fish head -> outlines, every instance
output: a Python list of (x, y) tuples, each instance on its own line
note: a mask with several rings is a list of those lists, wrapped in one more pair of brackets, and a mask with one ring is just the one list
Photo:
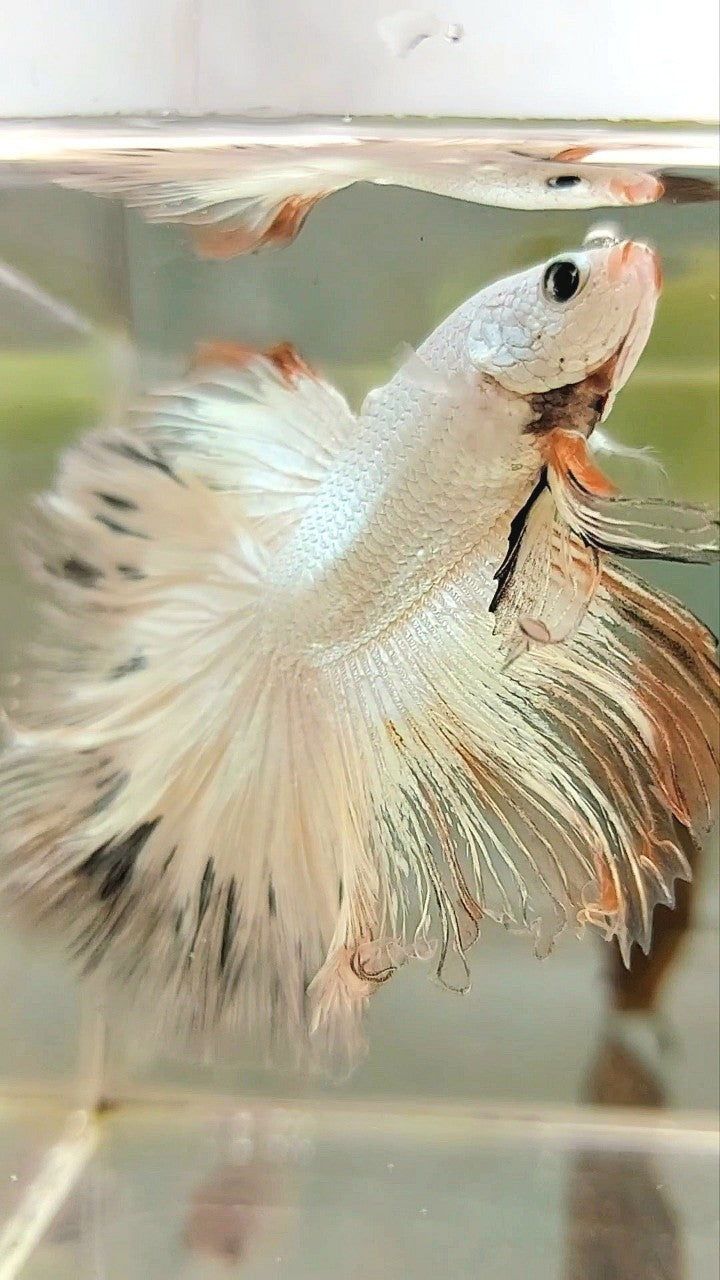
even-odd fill
[(511, 392), (524, 397), (539, 395), (604, 377), (602, 418), (606, 418), (614, 398), (631, 374), (649, 338), (662, 280), (657, 252), (644, 243), (591, 233), (580, 250), (564, 253), (515, 276), (499, 281), (478, 294), (464, 311), (468, 320), (465, 355), (471, 368)]
[(663, 182), (652, 173), (622, 167), (540, 160), (535, 160), (522, 164), (506, 164), (502, 169), (502, 188), (496, 196), (496, 202), (507, 207), (526, 208), (586, 209), (602, 207), (620, 207), (654, 203), (663, 197), (665, 190)]
[[(661, 200), (666, 194), (666, 183), (653, 173), (636, 167), (596, 164), (589, 159), (593, 150), (581, 147), (569, 149), (552, 158), (505, 150), (499, 155), (448, 155), (442, 163), (434, 156), (424, 162), (409, 161), (404, 167), (413, 171), (408, 185), (480, 204), (513, 209), (564, 209), (571, 210), (609, 208), (650, 204)], [(400, 181), (395, 173), (392, 177), (380, 181)], [(372, 170), (368, 176), (375, 181), (380, 180)]]

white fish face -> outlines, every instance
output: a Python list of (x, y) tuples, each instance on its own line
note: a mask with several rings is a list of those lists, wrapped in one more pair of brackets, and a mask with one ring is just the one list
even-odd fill
[(454, 189), (444, 192), (469, 200), (516, 209), (589, 209), (601, 207), (618, 207), (652, 203), (660, 199), (664, 191), (663, 183), (651, 173), (613, 167), (587, 164), (574, 166), (533, 159), (522, 162), (506, 161), (493, 167), (489, 165), (455, 178)]
[(563, 254), (547, 263), (487, 287), (462, 309), (463, 317), (471, 318), (467, 334), (467, 355), (472, 366), (515, 393), (525, 395), (547, 391), (584, 380), (617, 354), (611, 399), (629, 377), (648, 339), (662, 282), (658, 256), (649, 246), (631, 240)]

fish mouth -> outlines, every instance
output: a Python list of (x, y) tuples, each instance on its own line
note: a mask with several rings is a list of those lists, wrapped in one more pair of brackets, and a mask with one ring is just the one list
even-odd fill
[(627, 276), (633, 274), (637, 276), (641, 284), (652, 287), (659, 294), (663, 284), (662, 270), (659, 255), (655, 249), (640, 241), (627, 240), (613, 246), (610, 251), (607, 263), (607, 273), (610, 283), (615, 284)]
[(610, 182), (610, 190), (612, 195), (620, 204), (639, 205), (656, 202), (663, 197), (665, 190), (662, 181), (651, 174), (639, 174), (635, 173), (614, 177)]
[(592, 373), (597, 374), (603, 371), (605, 377), (611, 376), (601, 420), (605, 419), (610, 411), (616, 394), (627, 382), (643, 351), (651, 330), (658, 298), (662, 290), (663, 280), (660, 258), (656, 250), (643, 242), (628, 240), (611, 247), (607, 262), (607, 277), (611, 284), (634, 279), (635, 287), (639, 287), (639, 299), (632, 313), (625, 336), (610, 357), (601, 363)]

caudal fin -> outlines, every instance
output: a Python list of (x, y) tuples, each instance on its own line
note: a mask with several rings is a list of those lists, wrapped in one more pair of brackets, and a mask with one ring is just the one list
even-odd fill
[[(26, 540), (29, 567), (44, 589), (46, 619), (24, 696), (5, 724), (7, 741), (0, 762), (0, 888), (24, 920), (56, 928), (81, 971), (97, 970), (164, 1035), (209, 1045), (225, 1034), (242, 1045), (269, 1050), (286, 1063), (311, 1055), (313, 1015), (307, 989), (327, 959), (338, 921), (350, 809), (332, 721), (318, 692), (277, 659), (262, 623), (267, 559), (288, 534), (354, 420), (342, 398), (313, 374), (288, 347), (264, 356), (237, 347), (233, 364), (208, 351), (189, 379), (139, 404), (123, 428), (91, 433), (64, 457), (54, 490), (41, 499)], [(357, 1016), (328, 1036), (337, 1045), (351, 1040)]]

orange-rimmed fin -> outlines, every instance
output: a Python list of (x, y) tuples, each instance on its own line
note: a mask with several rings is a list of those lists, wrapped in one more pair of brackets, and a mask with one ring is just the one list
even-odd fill
[(267, 200), (263, 218), (257, 216), (257, 201), (250, 201), (247, 213), (235, 212), (224, 221), (199, 223), (188, 217), (181, 220), (190, 224), (193, 247), (200, 257), (222, 260), (272, 247), (279, 248), (291, 243), (298, 235), (310, 211), (327, 193), (323, 192), (310, 197), (290, 196), (273, 205)]
[(632, 558), (653, 558), (690, 563), (710, 563), (720, 555), (719, 524), (713, 514), (705, 508), (662, 499), (623, 497), (595, 465), (586, 439), (578, 433), (562, 431), (549, 432), (544, 444), (549, 484), (562, 518), (588, 544), (596, 548)]
[(617, 489), (595, 464), (585, 436), (577, 432), (560, 429), (549, 431), (543, 445), (543, 453), (549, 468), (560, 478), (567, 483), (574, 483), (587, 493), (600, 497), (609, 497), (617, 494)]
[(258, 360), (268, 360), (290, 385), (298, 378), (316, 379), (316, 375), (291, 342), (282, 342), (264, 351), (249, 345), (227, 340), (214, 340), (197, 344), (189, 365), (189, 371), (217, 369), (247, 369), (251, 364)]
[[(579, 922), (592, 923), (618, 940), (626, 960), (634, 943), (649, 948), (654, 905), (674, 902), (674, 881), (690, 878), (698, 838), (707, 830), (717, 812), (720, 753), (720, 682), (714, 638), (686, 609), (607, 560), (588, 535), (590, 503), (603, 502), (620, 530), (613, 542), (626, 554), (637, 554), (637, 531), (620, 523), (616, 513), (634, 505), (619, 498), (588, 455), (585, 441), (575, 433), (555, 432), (546, 439), (549, 490), (540, 485), (508, 552), (495, 602), (495, 631), (508, 643), (510, 656), (524, 651), (527, 657), (507, 674), (532, 688), (526, 712), (539, 709), (547, 722), (547, 748), (554, 756), (559, 740), (569, 744), (577, 767), (571, 769), (569, 757), (556, 764), (555, 781), (577, 806), (578, 831), (593, 868), (580, 894), (568, 892)], [(657, 504), (658, 534), (654, 543), (657, 556), (682, 550), (683, 558), (709, 559), (713, 549), (702, 544), (681, 547), (659, 537), (662, 504)], [(557, 609), (563, 606), (569, 626), (557, 626)], [(537, 783), (534, 777), (525, 783), (531, 792)], [(549, 805), (560, 814), (557, 796)]]
[(130, 208), (138, 210), (150, 223), (179, 224), (188, 228), (193, 245), (199, 256), (221, 260), (289, 243), (297, 236), (308, 214), (316, 203), (337, 188), (321, 173), (314, 183), (305, 174), (298, 180), (290, 173), (285, 181), (276, 174), (264, 179), (258, 176), (251, 182), (243, 171), (227, 163), (207, 177), (207, 168), (195, 178), (177, 171), (177, 160), (167, 153), (139, 151), (121, 158), (99, 157), (97, 171), (55, 178), (59, 185), (122, 201)]

